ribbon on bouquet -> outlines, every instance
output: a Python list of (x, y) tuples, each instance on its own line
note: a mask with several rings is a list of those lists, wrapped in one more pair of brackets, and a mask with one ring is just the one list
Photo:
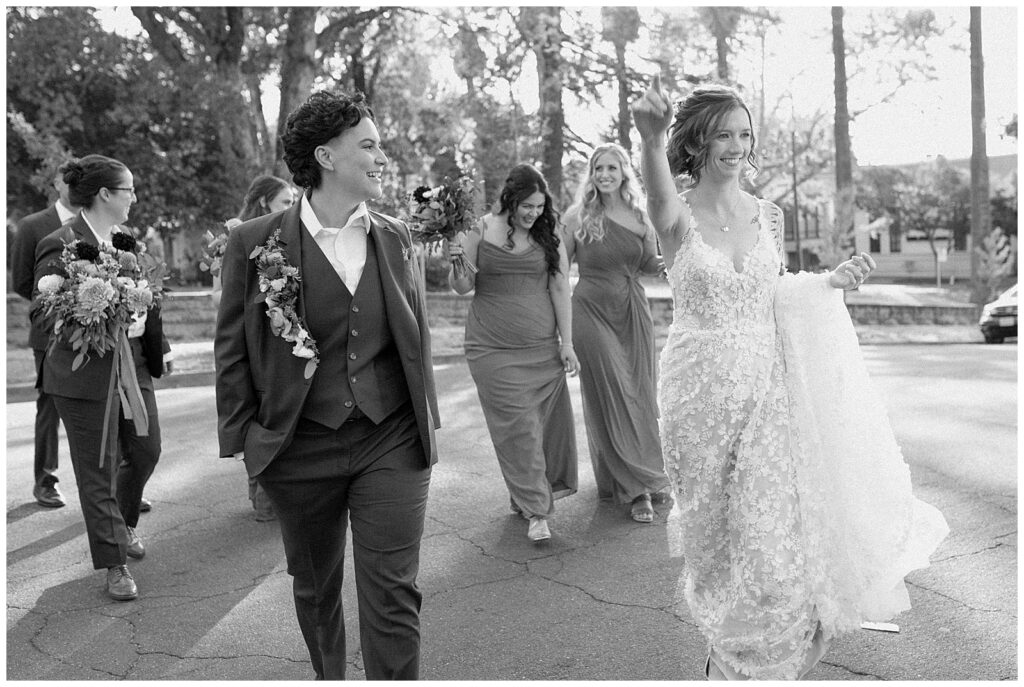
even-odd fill
[(115, 389), (119, 397), (125, 418), (133, 421), (136, 434), (140, 436), (148, 436), (148, 413), (143, 399), (136, 372), (133, 355), (126, 331), (122, 331), (114, 348), (104, 416), (99, 463), (100, 468), (104, 466)]

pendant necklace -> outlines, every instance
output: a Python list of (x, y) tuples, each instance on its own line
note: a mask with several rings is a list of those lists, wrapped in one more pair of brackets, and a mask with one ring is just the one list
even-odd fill
[[(724, 233), (730, 232), (730, 227), (724, 222), (718, 214), (714, 213), (710, 213), (714, 219), (716, 219), (720, 225), (719, 229)], [(742, 198), (742, 193), (740, 193), (727, 214), (732, 217)]]

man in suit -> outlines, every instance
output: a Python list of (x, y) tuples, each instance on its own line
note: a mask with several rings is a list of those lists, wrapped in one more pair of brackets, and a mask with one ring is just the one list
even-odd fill
[[(40, 241), (74, 217), (79, 208), (71, 203), (68, 196), (68, 187), (62, 179), (66, 166), (61, 165), (53, 181), (58, 197), (52, 206), (23, 218), (18, 224), (13, 248), (12, 279), (14, 292), (31, 301), (35, 284), (34, 277), (36, 248)], [(36, 404), (33, 496), (42, 507), (57, 508), (65, 506), (65, 501), (59, 489), (56, 472), (58, 467), (58, 433), (59, 417), (52, 399), (37, 383), (38, 390)], [(30, 332), (29, 344), (33, 351), (38, 381), (45, 350), (48, 343), (48, 333), (32, 328)]]
[[(423, 291), (407, 226), (395, 219), (367, 209), (366, 202), (381, 196), (381, 175), (386, 162), (372, 112), (362, 97), (319, 92), (289, 116), (283, 137), (284, 157), (296, 184), (306, 189), (300, 201), (287, 210), (248, 221), (231, 232), (222, 266), (223, 287), (215, 343), (220, 455), (240, 458), (266, 491), (279, 517), (298, 619), (318, 679), (345, 678), (345, 634), (341, 595), (346, 528), (351, 523), (362, 654), (367, 680), (418, 678), (420, 593), (416, 581), (431, 465), (436, 461), (435, 428), (439, 426)], [(314, 341), (320, 357), (311, 375), (301, 349), (277, 335), (260, 288), (256, 262), (249, 257), (256, 247), (264, 246), (277, 232), (281, 255), (300, 273), (295, 309)]]
[[(71, 364), (77, 352), (61, 337), (45, 354), (40, 372), (41, 391), (50, 395), (65, 426), (94, 568), (107, 570), (107, 592), (116, 600), (131, 600), (137, 597), (136, 585), (126, 567), (126, 556), (142, 559), (146, 549), (134, 530), (138, 520), (142, 491), (160, 457), (161, 440), (153, 380), (170, 371), (170, 363), (163, 358), (171, 350), (163, 334), (159, 306), (154, 306), (129, 327), (128, 335), (139, 386), (149, 423), (147, 436), (139, 436), (126, 418), (119, 402), (115, 399), (107, 426), (107, 444), (103, 445), (104, 422), (113, 355), (96, 356), (74, 371)], [(83, 216), (79, 214), (70, 222), (41, 240), (37, 248), (35, 283), (43, 276), (62, 273), (61, 256), (65, 245), (77, 240), (99, 246), (99, 239)], [(33, 334), (48, 342), (53, 325), (52, 318), (45, 317), (38, 299), (31, 313)]]

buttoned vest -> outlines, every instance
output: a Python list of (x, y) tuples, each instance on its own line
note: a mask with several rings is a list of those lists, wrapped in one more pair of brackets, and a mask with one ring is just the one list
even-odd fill
[(302, 260), (301, 267), (306, 324), (318, 347), (320, 359), (300, 416), (332, 428), (340, 427), (357, 406), (372, 422), (379, 423), (410, 399), (401, 360), (388, 324), (375, 243), (372, 234), (368, 234), (366, 262), (355, 295), (351, 294), (309, 232), (303, 228), (300, 232)]

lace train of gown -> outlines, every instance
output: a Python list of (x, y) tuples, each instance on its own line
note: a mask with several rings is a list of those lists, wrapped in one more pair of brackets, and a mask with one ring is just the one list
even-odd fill
[(668, 276), (674, 299), (674, 319), (661, 355), (659, 401), (666, 467), (676, 492), (683, 542), (685, 594), (690, 610), (720, 662), (733, 671), (758, 679), (794, 679), (802, 673), (819, 626), (826, 641), (866, 620), (885, 620), (910, 606), (902, 576), (928, 564), (928, 556), (948, 531), (941, 513), (912, 497), (908, 470), (892, 434), (884, 408), (870, 384), (840, 292), (827, 286), (825, 275), (779, 275), (782, 210), (767, 201), (760, 201), (758, 236), (738, 271), (727, 255), (706, 244), (692, 221)]

